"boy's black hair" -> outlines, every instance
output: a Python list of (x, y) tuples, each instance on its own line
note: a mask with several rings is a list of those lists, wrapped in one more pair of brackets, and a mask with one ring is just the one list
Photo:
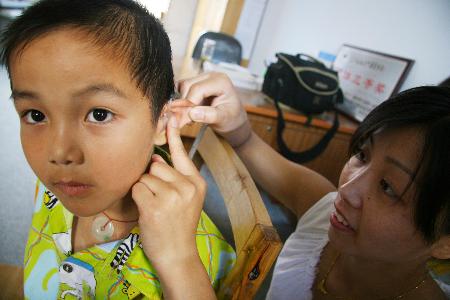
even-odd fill
[(416, 182), (414, 209), (414, 220), (416, 227), (422, 234), (427, 243), (432, 243), (441, 237), (450, 234), (450, 87), (429, 86), (414, 88), (403, 92), (387, 100), (374, 109), (363, 121), (352, 137), (350, 144), (349, 153), (352, 155), (358, 152), (359, 147), (376, 131), (380, 129), (388, 130), (393, 128), (416, 127), (423, 134), (424, 142), (419, 162), (412, 181)]
[(24, 13), (12, 22), (2, 34), (1, 43), (3, 47), (0, 59), (10, 73), (11, 55), (18, 55), (33, 40), (49, 32), (66, 27), (79, 29), (87, 33), (96, 46), (111, 48), (119, 61), (129, 68), (130, 73), (137, 86), (147, 98), (151, 99), (153, 122), (157, 121), (165, 103), (172, 95), (174, 88), (170, 41), (161, 23), (143, 7), (132, 0), (42, 0), (29, 7)]

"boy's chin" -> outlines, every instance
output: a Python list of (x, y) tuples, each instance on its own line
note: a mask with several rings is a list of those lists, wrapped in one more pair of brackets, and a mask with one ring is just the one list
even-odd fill
[(63, 206), (74, 215), (78, 217), (92, 217), (102, 213), (104, 211), (120, 203), (122, 203), (118, 206), (123, 206), (127, 208), (131, 207), (134, 203), (131, 194), (131, 190), (127, 191), (125, 194), (117, 193), (113, 195), (106, 196), (106, 193), (102, 193), (104, 197), (99, 196), (99, 193), (90, 193), (82, 197), (73, 197), (59, 191), (55, 190), (54, 194), (60, 201)]
[(85, 218), (92, 217), (97, 215), (102, 212), (100, 211), (87, 211), (84, 209), (80, 209), (74, 208), (76, 209), (68, 208), (66, 206), (66, 209), (70, 211), (74, 216), (79, 217)]
[(71, 213), (75, 216), (84, 218), (96, 216), (106, 209), (102, 207), (98, 208), (94, 207), (88, 203), (84, 201), (77, 201), (64, 199), (60, 199), (64, 207)]

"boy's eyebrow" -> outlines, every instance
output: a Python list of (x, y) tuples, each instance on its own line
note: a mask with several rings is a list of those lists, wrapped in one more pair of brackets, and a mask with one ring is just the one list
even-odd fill
[(23, 91), (13, 89), (10, 98), (14, 101), (22, 99), (26, 99), (35, 100), (39, 99), (39, 96), (35, 93), (28, 91), (25, 90)]
[(413, 172), (407, 167), (399, 161), (389, 156), (386, 156), (385, 161), (394, 165), (406, 173), (411, 177), (415, 177), (413, 175)]
[(75, 97), (80, 97), (85, 95), (92, 94), (100, 92), (105, 92), (113, 94), (122, 98), (126, 98), (126, 97), (125, 93), (113, 85), (108, 83), (102, 83), (100, 84), (94, 84), (82, 89), (74, 94)]
[[(99, 84), (94, 84), (80, 90), (74, 93), (74, 97), (79, 97), (100, 92), (105, 92), (113, 94), (122, 98), (126, 98), (126, 94), (113, 85), (106, 83)], [(39, 98), (38, 94), (30, 91), (24, 90), (19, 90), (13, 89), (10, 97), (15, 101), (21, 99), (38, 100)]]

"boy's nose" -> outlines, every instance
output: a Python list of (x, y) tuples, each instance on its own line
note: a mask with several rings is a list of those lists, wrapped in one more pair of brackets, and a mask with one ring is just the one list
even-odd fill
[(83, 162), (83, 153), (80, 147), (74, 132), (69, 130), (59, 129), (52, 136), (49, 142), (49, 151), (48, 158), (49, 162), (53, 164), (64, 165), (79, 164)]

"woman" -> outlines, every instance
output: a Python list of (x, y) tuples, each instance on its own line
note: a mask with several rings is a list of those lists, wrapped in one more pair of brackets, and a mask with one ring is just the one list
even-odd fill
[[(226, 75), (211, 73), (180, 82), (179, 89), (183, 98), (172, 105), (172, 111), (184, 114), (179, 123), (180, 127), (190, 121), (208, 123), (219, 134), (226, 138), (235, 149), (257, 183), (284, 205), (296, 214), (299, 219), (296, 230), (287, 240), (277, 261), (267, 299), (444, 299), (449, 296), (449, 286), (433, 278), (427, 265), (450, 258), (450, 89), (442, 87), (422, 87), (406, 91), (384, 102), (370, 113), (353, 135), (350, 145), (351, 157), (342, 171), (337, 189), (320, 174), (285, 159), (266, 144), (252, 131), (246, 113)], [(212, 104), (201, 106), (205, 99)], [(176, 287), (166, 283), (167, 290)]]

